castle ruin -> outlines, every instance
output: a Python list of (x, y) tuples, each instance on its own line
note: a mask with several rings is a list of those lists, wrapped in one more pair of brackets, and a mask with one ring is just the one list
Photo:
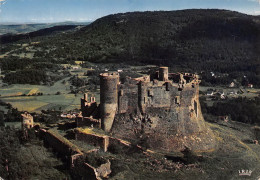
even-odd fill
[(101, 128), (112, 136), (130, 141), (130, 142), (145, 143), (148, 148), (158, 151), (165, 152), (177, 151), (188, 147), (193, 150), (209, 150), (214, 148), (215, 144), (214, 135), (206, 125), (201, 111), (199, 99), (199, 85), (200, 81), (198, 75), (187, 73), (168, 73), (168, 67), (160, 67), (157, 73), (137, 78), (133, 78), (127, 77), (124, 83), (121, 83), (119, 79), (119, 73), (104, 73), (100, 74), (100, 104), (97, 104), (94, 97), (89, 98), (87, 93), (81, 101), (81, 106), (82, 114), (76, 118), (77, 126), (88, 125), (94, 125)]
[(27, 112), (23, 113), (25, 114), (21, 114), (22, 118), (22, 128), (25, 129), (30, 129), (34, 127), (34, 125), (33, 116)]

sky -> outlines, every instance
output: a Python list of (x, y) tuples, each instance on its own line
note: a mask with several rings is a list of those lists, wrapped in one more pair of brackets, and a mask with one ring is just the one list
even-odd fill
[(198, 9), (202, 8), (203, 9), (224, 9), (236, 11), (252, 15), (260, 15), (260, 0), (0, 0), (0, 24), (8, 22), (21, 23), (48, 23), (69, 21), (86, 22), (95, 20), (106, 15), (124, 12), (141, 11), (174, 10), (191, 9), (193, 8)]

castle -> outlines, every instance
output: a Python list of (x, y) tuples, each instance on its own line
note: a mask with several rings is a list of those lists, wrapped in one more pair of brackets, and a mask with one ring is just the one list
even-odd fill
[(214, 135), (206, 125), (201, 111), (199, 99), (199, 85), (200, 81), (198, 75), (186, 73), (168, 73), (168, 67), (160, 67), (156, 73), (138, 78), (133, 78), (127, 77), (124, 83), (120, 82), (118, 73), (104, 73), (100, 74), (100, 105), (95, 101), (95, 97), (89, 97), (86, 93), (81, 101), (81, 106), (82, 114), (76, 118), (77, 126), (91, 125), (101, 128), (106, 132), (113, 136), (133, 142), (144, 143), (150, 148), (157, 151), (166, 152), (170, 152), (182, 149), (188, 147), (193, 150), (206, 150), (213, 149), (215, 145)]

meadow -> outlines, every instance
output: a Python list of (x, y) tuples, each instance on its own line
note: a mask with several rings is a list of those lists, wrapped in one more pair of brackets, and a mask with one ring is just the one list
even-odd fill
[[(10, 103), (13, 107), (18, 109), (20, 111), (24, 111), (35, 112), (39, 113), (41, 110), (45, 110), (50, 109), (67, 111), (75, 109), (80, 109), (80, 100), (83, 96), (83, 94), (70, 94), (70, 83), (61, 83), (65, 80), (66, 81), (69, 79), (66, 78), (57, 82), (52, 86), (35, 85), (31, 85), (25, 84), (26, 85), (17, 84), (4, 87), (0, 89), (0, 95), (1, 93), (0, 99), (6, 103)], [(89, 92), (92, 96), (92, 94), (96, 96), (97, 101), (99, 101), (99, 97), (98, 92)], [(43, 95), (34, 95), (42, 92)]]

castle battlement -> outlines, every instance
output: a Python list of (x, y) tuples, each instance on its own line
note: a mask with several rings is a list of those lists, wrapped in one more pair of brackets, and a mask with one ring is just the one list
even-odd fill
[[(170, 151), (174, 148), (180, 149), (186, 146), (192, 149), (205, 149), (212, 148), (215, 142), (207, 142), (207, 147), (202, 147), (200, 141), (214, 141), (211, 132), (206, 126), (201, 111), (199, 100), (199, 85), (200, 81), (198, 75), (189, 73), (168, 73), (168, 67), (160, 67), (158, 71), (154, 74), (148, 75), (138, 78), (127, 78), (125, 82), (121, 84), (119, 81), (119, 73), (104, 73), (100, 74), (100, 102), (99, 106), (96, 102), (90, 102), (82, 101), (82, 115), (81, 120), (87, 119), (84, 116), (93, 116), (94, 119), (101, 119), (101, 127), (104, 131), (112, 133), (117, 137), (122, 139), (133, 140), (139, 137), (149, 137), (148, 140), (151, 147), (155, 149), (159, 149), (165, 151)], [(190, 139), (186, 137), (192, 137)]]
[(112, 72), (110, 73), (102, 73), (99, 75), (103, 77), (114, 78), (118, 78), (119, 77), (119, 73), (117, 72)]

